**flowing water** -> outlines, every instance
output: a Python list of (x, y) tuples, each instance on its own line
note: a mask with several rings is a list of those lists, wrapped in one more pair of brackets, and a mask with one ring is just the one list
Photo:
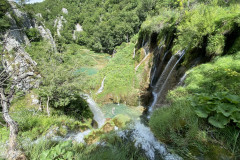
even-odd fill
[(153, 101), (149, 108), (149, 109), (150, 114), (153, 110), (153, 109), (157, 102), (158, 97), (161, 96), (162, 93), (172, 73), (175, 68), (185, 54), (185, 53), (184, 49), (183, 51), (180, 51), (176, 54), (172, 56), (164, 70), (159, 79), (153, 91)]
[(158, 159), (157, 155), (164, 159), (165, 160), (182, 160), (182, 158), (177, 156), (177, 155), (172, 154), (166, 149), (165, 145), (160, 143), (154, 136), (149, 127), (146, 126), (138, 121), (136, 121), (129, 127), (131, 128), (130, 130), (126, 130), (120, 131), (118, 133), (119, 136), (124, 139), (130, 140), (135, 143), (134, 144), (136, 148), (140, 148), (145, 151), (145, 155), (151, 160)]
[(98, 126), (98, 128), (99, 128), (103, 126), (105, 122), (105, 118), (104, 115), (101, 110), (95, 102), (89, 95), (85, 94), (84, 93), (84, 97), (85, 97), (87, 102), (88, 102), (90, 109), (92, 112), (94, 116), (93, 119), (97, 122)]
[[(156, 66), (156, 71), (154, 77), (152, 78), (152, 82), (151, 86), (154, 87), (156, 83), (155, 81), (158, 75), (161, 76), (162, 73), (160, 73), (163, 66), (166, 58), (169, 52), (170, 51), (166, 51), (163, 57), (160, 61), (158, 65), (159, 66)], [(156, 62), (154, 63), (156, 64)], [(159, 57), (160, 59), (160, 56)]]
[(178, 86), (184, 85), (183, 84), (187, 76), (187, 73), (185, 73), (180, 79), (179, 84), (178, 82)]
[(156, 58), (154, 58), (153, 69), (153, 71), (151, 71), (151, 77), (150, 86), (153, 87), (154, 85), (153, 84), (153, 80), (154, 80), (157, 69), (157, 67), (159, 63), (160, 57), (163, 49), (163, 45), (159, 46), (155, 49), (153, 53), (155, 53), (156, 50), (159, 51), (157, 54)]
[(104, 84), (106, 77), (104, 77), (103, 82), (102, 80), (101, 86), (98, 90), (96, 94), (98, 94), (102, 93), (104, 88)]

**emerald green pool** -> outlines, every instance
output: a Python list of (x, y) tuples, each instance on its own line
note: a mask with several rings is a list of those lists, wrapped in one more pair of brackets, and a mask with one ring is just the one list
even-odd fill
[(101, 109), (105, 116), (105, 118), (112, 118), (119, 114), (121, 114), (129, 116), (131, 118), (135, 119), (141, 116), (142, 114), (142, 108), (140, 107), (131, 107), (124, 104), (107, 104), (103, 106), (102, 105)]
[(98, 73), (98, 70), (95, 68), (91, 68), (83, 67), (81, 68), (77, 70), (76, 69), (76, 73), (87, 73), (85, 74), (92, 76), (90, 75), (94, 75)]

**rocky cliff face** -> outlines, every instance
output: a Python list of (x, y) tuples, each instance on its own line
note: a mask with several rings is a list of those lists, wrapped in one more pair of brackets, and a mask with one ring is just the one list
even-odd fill
[(50, 43), (53, 51), (55, 52), (57, 50), (56, 45), (56, 44), (49, 29), (47, 29), (44, 25), (44, 24), (39, 25), (38, 23), (35, 23), (35, 27), (39, 32), (42, 38)]
[[(14, 79), (18, 76), (22, 75), (25, 73), (29, 72), (33, 72), (35, 71), (35, 67), (37, 64), (36, 62), (32, 60), (28, 53), (25, 51), (25, 47), (31, 44), (30, 43), (30, 42), (25, 32), (24, 33), (24, 28), (28, 29), (33, 27), (33, 21), (32, 21), (28, 18), (27, 14), (21, 11), (16, 7), (15, 3), (10, 1), (11, 8), (13, 12), (14, 15), (18, 18), (22, 20), (20, 25), (8, 12), (7, 14), (10, 19), (11, 27), (4, 34), (3, 32), (1, 36), (3, 40), (3, 50), (4, 48), (3, 57), (3, 66), (7, 73)], [(17, 86), (19, 88), (23, 90), (27, 90), (33, 87), (37, 87), (39, 82), (35, 79), (40, 76), (36, 74), (34, 79), (33, 77), (29, 77), (22, 80)]]

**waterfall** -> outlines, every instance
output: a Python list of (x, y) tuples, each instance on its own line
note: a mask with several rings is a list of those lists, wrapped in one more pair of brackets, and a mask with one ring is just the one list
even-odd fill
[[(157, 83), (154, 89), (153, 94), (154, 95), (154, 99), (150, 107), (149, 106), (149, 110), (150, 114), (153, 110), (153, 108), (157, 102), (158, 97), (161, 96), (162, 93), (172, 73), (175, 68), (185, 54), (185, 51), (183, 50), (184, 51), (180, 51), (176, 54), (172, 56), (164, 70)], [(177, 60), (177, 58), (179, 55), (180, 57)], [(156, 94), (158, 95), (155, 95)]]
[(91, 130), (89, 129), (83, 132), (79, 132), (78, 134), (72, 136), (74, 137), (70, 138), (72, 139), (79, 143), (84, 143), (84, 137), (89, 134), (90, 134)]
[(144, 39), (143, 37), (142, 46), (143, 48), (144, 45)]
[(98, 124), (98, 128), (102, 127), (104, 125), (105, 121), (104, 115), (101, 110), (95, 102), (89, 95), (85, 94), (83, 95), (86, 97), (86, 101), (88, 102), (90, 109), (92, 112), (94, 116), (93, 118)]
[(134, 46), (133, 58), (135, 58), (136, 52), (136, 50)]
[(182, 160), (182, 158), (168, 152), (164, 144), (161, 144), (154, 136), (149, 127), (147, 127), (143, 124), (138, 121), (137, 121), (130, 127), (132, 131), (132, 132), (127, 130), (123, 131), (119, 131), (118, 134), (121, 138), (129, 140), (127, 139), (131, 138), (130, 139), (133, 143), (134, 141), (135, 147), (140, 148), (145, 151), (146, 156), (151, 160), (157, 159), (156, 155), (158, 155), (160, 154), (162, 159), (167, 160)]
[[(161, 72), (161, 68), (163, 67), (164, 63), (165, 60), (168, 54), (169, 53), (171, 52), (167, 51), (166, 51), (162, 59), (159, 63), (158, 67), (157, 67), (155, 75), (152, 80), (152, 87), (155, 86), (155, 82), (156, 84), (155, 80), (157, 77), (155, 76), (160, 76), (163, 74), (159, 72)], [(155, 64), (157, 63), (156, 61)]]
[(148, 55), (144, 57), (144, 59), (135, 67), (135, 71), (137, 71), (137, 70), (142, 63), (147, 59), (150, 54), (148, 54)]
[(185, 73), (180, 79), (180, 80), (178, 84), (178, 86), (184, 85), (183, 84), (183, 83), (185, 80), (187, 76), (187, 73)]
[[(151, 113), (153, 112), (153, 108), (154, 106), (157, 102), (158, 98), (158, 94), (154, 92), (152, 92), (153, 98), (153, 103), (152, 101), (151, 106), (149, 106), (148, 112)], [(149, 120), (151, 116), (149, 113), (147, 117)]]
[(150, 86), (153, 87), (153, 80), (155, 76), (156, 71), (156, 67), (154, 65), (154, 69), (151, 79)]
[[(163, 49), (163, 45), (159, 45), (154, 51), (154, 53), (156, 49), (160, 51), (158, 52), (156, 58), (154, 58), (153, 71), (151, 76), (151, 80), (150, 85), (151, 87), (155, 86), (153, 84), (153, 81), (157, 72), (157, 64), (160, 62), (158, 62), (160, 59), (160, 57), (162, 53)], [(164, 62), (161, 61), (160, 63), (162, 64)]]
[(103, 92), (104, 86), (104, 82), (106, 77), (104, 77), (103, 82), (102, 80), (101, 86), (98, 90), (96, 94), (99, 94)]
[(143, 48), (145, 56), (146, 58), (147, 53), (145, 48)]

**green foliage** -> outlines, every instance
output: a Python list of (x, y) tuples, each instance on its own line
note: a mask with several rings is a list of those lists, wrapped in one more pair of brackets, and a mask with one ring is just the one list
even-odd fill
[(116, 53), (106, 66), (96, 75), (97, 78), (95, 83), (100, 85), (104, 77), (106, 77), (104, 83), (104, 88), (103, 92), (98, 95), (97, 96), (98, 99), (109, 96), (114, 99), (115, 102), (120, 102), (127, 101), (127, 103), (135, 103), (137, 96), (136, 92), (137, 93), (136, 89), (138, 88), (139, 82), (136, 77), (136, 74), (134, 69), (135, 65), (135, 62), (133, 58), (132, 59), (132, 55), (134, 48), (134, 44), (132, 43), (123, 43), (122, 45), (116, 48)]
[(134, 143), (131, 143), (133, 142), (127, 140), (123, 140), (118, 136), (114, 133), (109, 133), (102, 138), (102, 142), (106, 143), (104, 144), (106, 145), (94, 145), (96, 144), (90, 145), (78, 144), (70, 142), (70, 141), (63, 142), (56, 144), (56, 142), (48, 141), (40, 141), (39, 143), (35, 144), (30, 144), (25, 147), (25, 148), (28, 158), (35, 160), (40, 159), (76, 159), (87, 160), (92, 159), (90, 160), (108, 159), (125, 160), (134, 159), (143, 160), (147, 160), (147, 158), (141, 150), (135, 148)]
[(66, 115), (70, 115), (75, 117), (79, 117), (77, 118), (82, 119), (82, 117), (87, 118), (92, 118), (93, 116), (93, 115), (89, 107), (87, 102), (81, 97), (79, 96), (81, 95), (76, 95), (73, 100), (72, 98), (68, 105), (64, 106), (64, 112)]
[(189, 143), (193, 141), (198, 133), (198, 126), (197, 117), (189, 104), (186, 100), (178, 100), (177, 102), (172, 104), (171, 107), (164, 107), (159, 109), (155, 111), (151, 117), (149, 124), (151, 129), (156, 137), (161, 141), (170, 144), (184, 147), (185, 146), (189, 145)]
[(218, 92), (226, 92), (230, 94), (236, 95), (240, 94), (239, 82), (240, 84), (240, 65), (239, 61), (240, 53), (238, 52), (237, 54), (228, 56), (220, 57), (219, 58), (215, 60), (215, 62), (204, 64), (199, 66), (189, 73), (189, 77), (186, 79), (187, 89), (189, 91), (193, 93), (203, 93), (212, 94)]
[(67, 141), (59, 144), (54, 147), (53, 147), (49, 150), (44, 151), (40, 156), (40, 160), (53, 160), (62, 159), (66, 160), (73, 159), (74, 153), (74, 152), (70, 150), (72, 146), (73, 145), (71, 141)]
[(225, 128), (225, 127), (230, 121), (231, 119), (238, 127), (239, 125), (239, 119), (237, 118), (240, 114), (240, 110), (239, 106), (240, 102), (240, 97), (236, 95), (233, 95), (225, 93), (216, 93), (213, 95), (206, 95), (204, 94), (196, 96), (196, 98), (191, 100), (191, 103), (194, 108), (197, 115), (201, 118), (208, 118), (208, 122), (214, 126), (220, 128)]
[(7, 127), (0, 126), (0, 144), (3, 143), (4, 143), (8, 140), (9, 136), (9, 129), (8, 131)]
[(30, 41), (35, 42), (37, 42), (41, 40), (41, 36), (39, 32), (36, 28), (31, 28), (27, 30), (26, 33)]
[[(88, 0), (79, 2), (78, 0), (69, 1), (67, 0), (60, 1), (56, 0), (46, 0), (43, 2), (38, 4), (34, 4), (33, 7), (36, 13), (42, 13), (43, 18), (46, 22), (46, 26), (50, 29), (52, 33), (56, 34), (56, 27), (54, 27), (54, 22), (56, 18), (62, 15), (67, 21), (64, 25), (61, 31), (62, 39), (65, 43), (69, 43), (73, 42), (72, 34), (76, 24), (79, 23), (83, 28), (83, 32), (76, 32), (76, 38), (75, 42), (81, 45), (84, 45), (98, 52), (106, 52), (112, 54), (115, 47), (119, 45), (123, 42), (129, 42), (132, 36), (138, 32), (141, 24), (144, 20), (146, 18), (147, 12), (154, 8), (155, 1), (151, 0), (145, 1), (125, 0), (119, 1), (115, 1), (107, 0), (109, 1)], [(62, 14), (62, 8), (68, 9), (68, 14)]]
[[(26, 96), (15, 99), (11, 108), (11, 116), (18, 122), (19, 126), (19, 131), (20, 139), (23, 139), (27, 137), (27, 138), (32, 140), (44, 135), (50, 130), (54, 130), (56, 131), (56, 135), (64, 136), (68, 131), (83, 131), (87, 129), (91, 128), (91, 119), (87, 120), (89, 114), (92, 118), (92, 113), (90, 112), (88, 108), (84, 108), (83, 113), (81, 113), (77, 116), (76, 116), (72, 113), (72, 109), (68, 111), (71, 112), (66, 115), (62, 114), (62, 112), (55, 111), (54, 109), (51, 109), (52, 115), (51, 117), (48, 117), (45, 111), (46, 109), (47, 108), (43, 108), (43, 112), (38, 110), (39, 106), (37, 105), (35, 106), (31, 104), (32, 99), (31, 98), (31, 94), (27, 94)], [(76, 111), (80, 112), (77, 108)], [(86, 103), (85, 101), (81, 103)], [(67, 128), (69, 130), (66, 130), (66, 126)]]
[[(240, 106), (239, 73), (240, 72), (239, 67), (239, 52), (231, 55), (216, 58), (214, 62), (200, 65), (189, 72), (185, 81), (185, 87), (180, 87), (168, 93), (168, 100), (171, 102), (169, 107), (160, 108), (154, 112), (150, 120), (150, 127), (156, 137), (160, 140), (166, 143), (171, 147), (179, 154), (188, 159), (191, 158), (193, 159), (201, 155), (206, 158), (214, 159), (229, 158), (232, 153), (232, 156), (237, 158), (239, 153), (239, 128), (239, 116)], [(219, 151), (218, 144), (216, 144), (216, 140), (224, 145), (227, 150)]]
[(6, 16), (6, 12), (8, 12), (10, 8), (10, 6), (8, 2), (6, 1), (8, 0), (2, 0), (0, 6), (0, 31), (3, 31), (10, 27), (10, 22), (8, 17)]
[(184, 48), (190, 50), (197, 47), (201, 48), (202, 44), (206, 42), (205, 38), (208, 37), (207, 52), (208, 55), (219, 54), (223, 54), (224, 42), (225, 39), (223, 35), (227, 33), (225, 32), (233, 31), (236, 20), (240, 13), (239, 10), (240, 5), (232, 5), (228, 7), (223, 7), (215, 5), (210, 5), (200, 4), (194, 9), (189, 11), (185, 11), (185, 13), (181, 19), (182, 19), (180, 23), (177, 27), (177, 33), (178, 39), (175, 40), (175, 45), (173, 49), (175, 51), (180, 50)]
[(49, 98), (49, 105), (58, 109), (64, 111), (64, 113), (74, 115), (80, 119), (84, 118), (82, 117), (88, 118), (93, 117), (84, 99), (81, 97), (79, 95), (82, 90), (82, 86), (87, 82), (88, 78), (85, 74), (81, 72), (76, 74), (76, 70), (81, 67), (88, 64), (90, 68), (93, 63), (93, 58), (90, 56), (86, 56), (86, 51), (77, 45), (66, 45), (64, 53), (61, 54), (52, 52), (51, 48), (47, 42), (39, 42), (37, 43), (32, 43), (31, 47), (27, 49), (29, 53), (38, 64), (38, 68), (37, 69), (40, 73), (42, 82), (41, 86), (38, 90), (38, 93), (44, 105), (46, 105)]

